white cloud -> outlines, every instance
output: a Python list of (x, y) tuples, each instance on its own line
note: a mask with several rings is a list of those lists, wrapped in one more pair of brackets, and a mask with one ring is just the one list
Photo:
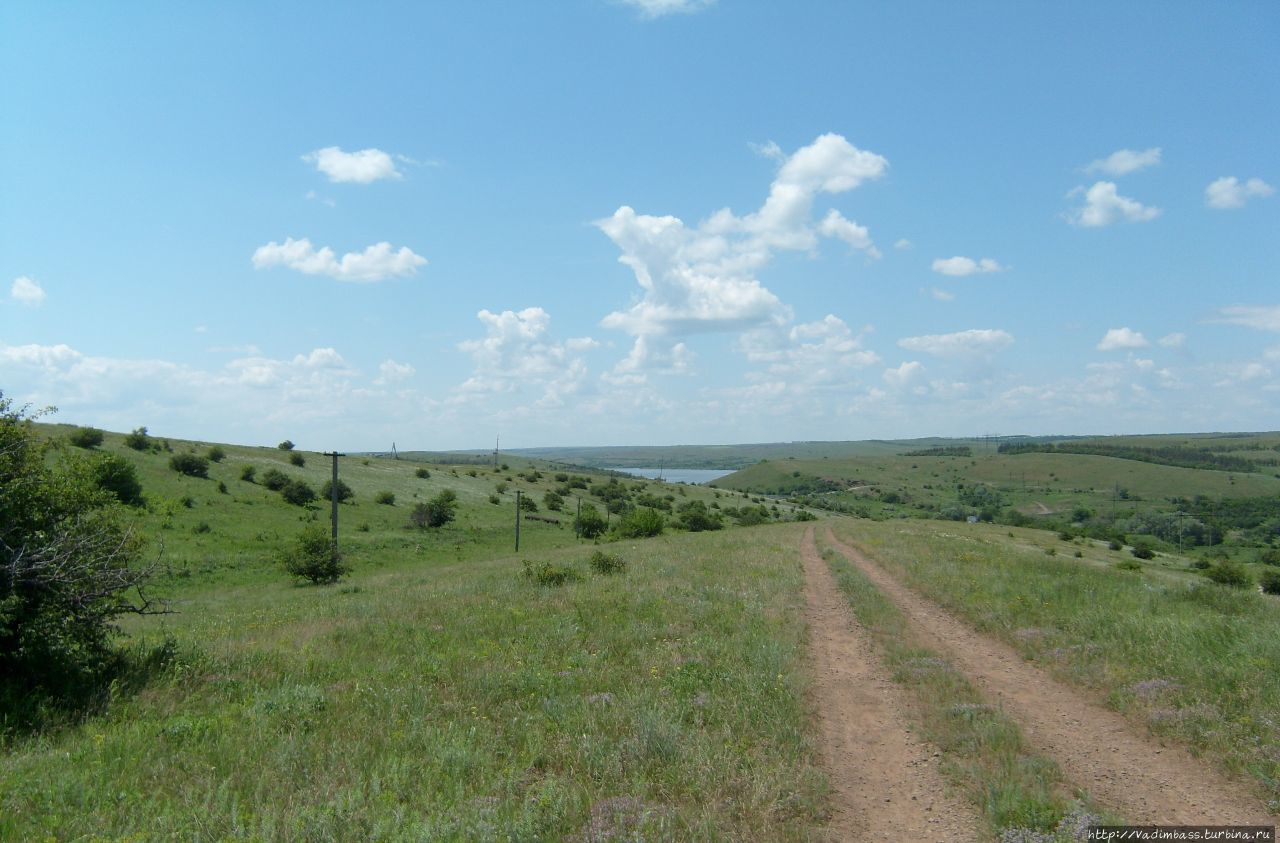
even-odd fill
[(701, 11), (715, 4), (715, 0), (617, 0), (615, 1), (637, 10), (644, 19), (653, 19), (674, 14), (688, 14)]
[(894, 243), (894, 248), (898, 250), (904, 250), (912, 248), (912, 242), (906, 238), (901, 238)]
[(380, 385), (384, 385), (403, 381), (412, 377), (416, 372), (415, 366), (405, 363), (400, 363), (388, 358), (379, 365), (379, 376), (373, 383)]
[(1083, 169), (1087, 173), (1101, 172), (1113, 176), (1121, 176), (1151, 166), (1161, 164), (1161, 149), (1157, 147), (1139, 152), (1127, 149), (1118, 150), (1106, 158), (1094, 160)]
[(1185, 347), (1187, 336), (1185, 333), (1175, 332), (1160, 338), (1158, 343), (1161, 347), (1179, 349)]
[(942, 357), (964, 357), (987, 356), (1005, 348), (1014, 342), (1014, 337), (1004, 330), (996, 329), (971, 329), (964, 331), (939, 335), (928, 335), (899, 339), (898, 345), (909, 350), (918, 351)]
[(983, 258), (976, 261), (972, 258), (961, 256), (957, 256), (946, 259), (935, 259), (932, 263), (931, 267), (934, 272), (950, 276), (966, 276), (977, 274), (999, 272), (1004, 270), (997, 261), (989, 258)]
[(1141, 332), (1134, 331), (1127, 327), (1109, 329), (1096, 347), (1100, 351), (1110, 351), (1124, 349), (1147, 348), (1150, 344)]
[(330, 182), (344, 182), (366, 184), (383, 179), (399, 179), (402, 175), (397, 171), (393, 158), (387, 153), (375, 148), (366, 149), (350, 153), (344, 152), (339, 147), (333, 146), (320, 149), (302, 156), (302, 160), (315, 165), (317, 170), (327, 176)]
[(831, 209), (821, 223), (818, 230), (824, 236), (842, 240), (853, 248), (865, 251), (868, 256), (876, 259), (880, 258), (881, 254), (872, 241), (867, 228), (845, 218), (836, 209)]
[(476, 315), (486, 329), (486, 337), (459, 343), (458, 348), (472, 356), (475, 372), (456, 390), (463, 401), (486, 394), (519, 391), (528, 385), (543, 390), (542, 401), (562, 402), (565, 396), (578, 390), (587, 373), (586, 364), (581, 360), (580, 353), (596, 346), (596, 342), (589, 338), (579, 338), (563, 343), (556, 341), (549, 333), (550, 315), (541, 307), (529, 307), (517, 312), (509, 310), (498, 313), (482, 310)]
[(1079, 186), (1069, 193), (1069, 197), (1084, 193), (1085, 205), (1068, 212), (1067, 219), (1071, 224), (1086, 227), (1097, 227), (1106, 226), (1120, 221), (1139, 222), (1152, 220), (1161, 213), (1161, 209), (1144, 205), (1130, 198), (1118, 195), (1116, 186), (1113, 182), (1099, 181), (1086, 190)]
[(39, 306), (46, 299), (46, 293), (38, 282), (26, 276), (19, 276), (12, 282), (10, 296), (14, 300), (28, 306)]
[(785, 153), (775, 141), (770, 140), (764, 143), (749, 143), (748, 146), (753, 152), (762, 157), (777, 161), (781, 161), (785, 159)]
[(904, 387), (924, 373), (925, 367), (917, 361), (905, 361), (897, 367), (884, 370), (883, 379), (889, 384), (897, 388)]
[[(757, 212), (738, 217), (725, 207), (692, 228), (676, 217), (639, 214), (626, 205), (596, 224), (622, 251), (619, 261), (631, 269), (643, 295), (625, 311), (610, 312), (601, 323), (638, 337), (681, 337), (696, 333), (744, 331), (765, 325), (784, 326), (791, 318), (791, 310), (756, 279), (755, 273), (770, 261), (775, 250), (810, 250), (816, 246), (818, 233), (839, 237), (870, 254), (874, 248), (866, 229), (836, 213), (827, 215), (818, 229), (813, 225), (811, 211), (817, 194), (845, 192), (883, 175), (889, 164), (882, 156), (856, 148), (840, 135), (825, 134), (784, 160), (763, 204)], [(671, 341), (663, 343), (648, 342), (633, 349), (632, 356), (672, 347)]]
[(1228, 324), (1235, 324), (1266, 331), (1280, 332), (1280, 305), (1275, 306), (1231, 306), (1220, 308), (1217, 317), (1209, 321)]
[(1221, 210), (1242, 208), (1249, 199), (1271, 196), (1275, 191), (1272, 186), (1258, 178), (1251, 178), (1242, 184), (1235, 176), (1219, 178), (1208, 185), (1205, 190), (1205, 202), (1208, 207)]
[(929, 290), (929, 294), (934, 300), (941, 301), (951, 301), (955, 299), (955, 295), (948, 291), (934, 287)]
[(251, 259), (256, 269), (284, 266), (308, 274), (326, 275), (340, 281), (367, 283), (380, 281), (389, 277), (413, 275), (419, 267), (427, 264), (427, 260), (406, 247), (394, 250), (390, 243), (384, 241), (367, 247), (361, 252), (346, 253), (339, 260), (331, 248), (325, 246), (317, 251), (307, 237), (297, 240), (288, 237), (282, 245), (273, 241), (256, 249)]
[(768, 372), (775, 376), (787, 375), (793, 380), (828, 383), (845, 379), (850, 371), (880, 363), (880, 355), (863, 347), (861, 337), (854, 334), (844, 321), (829, 313), (823, 320), (797, 325), (785, 332), (774, 329), (764, 329), (743, 334), (739, 346), (749, 361), (768, 363)]

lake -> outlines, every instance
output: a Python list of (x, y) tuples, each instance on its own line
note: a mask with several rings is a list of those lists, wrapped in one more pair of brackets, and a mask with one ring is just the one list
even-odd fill
[(605, 470), (620, 472), (650, 479), (662, 479), (670, 483), (705, 484), (734, 473), (734, 470), (704, 469), (612, 467)]

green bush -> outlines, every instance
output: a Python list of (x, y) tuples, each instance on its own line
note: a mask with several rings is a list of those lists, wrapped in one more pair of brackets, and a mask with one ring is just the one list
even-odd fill
[(419, 468), (415, 470), (415, 476), (420, 479), (429, 479), (431, 475), (429, 470), (425, 468)]
[(1269, 547), (1261, 550), (1258, 555), (1256, 561), (1261, 564), (1280, 567), (1280, 548)]
[(1252, 585), (1253, 581), (1247, 569), (1240, 563), (1225, 559), (1204, 571), (1204, 575), (1214, 582), (1219, 584), (1237, 588), (1246, 588)]
[(538, 507), (536, 502), (530, 495), (522, 495), (519, 500), (519, 510), (526, 512), (538, 512)]
[(601, 575), (608, 575), (624, 573), (627, 566), (627, 562), (615, 554), (610, 554), (597, 550), (592, 555), (589, 560), (589, 565), (594, 572)]
[(191, 453), (180, 453), (172, 456), (169, 462), (170, 468), (179, 473), (187, 476), (207, 478), (209, 463), (207, 458)]
[(142, 494), (142, 487), (133, 464), (123, 457), (115, 454), (106, 453), (98, 455), (91, 465), (90, 474), (94, 483), (98, 488), (110, 493), (123, 504), (137, 507), (146, 504)]
[(720, 514), (710, 511), (702, 501), (689, 501), (680, 505), (676, 522), (677, 526), (690, 532), (712, 531), (721, 529), (723, 525)]
[(550, 511), (562, 511), (564, 502), (563, 497), (554, 491), (547, 491), (543, 497), (543, 505)]
[(618, 526), (618, 533), (625, 538), (637, 538), (655, 536), (662, 533), (665, 525), (663, 517), (658, 511), (647, 507), (642, 507), (628, 512), (622, 519)]
[(255, 466), (246, 464), (242, 468), (240, 474), (240, 480), (247, 482), (254, 483), (255, 481), (256, 470)]
[(221, 446), (213, 445), (207, 452), (207, 456), (208, 460), (214, 463), (219, 463), (227, 456), (225, 451)]
[(497, 505), (501, 503), (500, 497), (496, 494), (490, 494), (488, 497), (488, 501), (492, 504)]
[(1130, 559), (1126, 560), (1122, 559), (1113, 566), (1117, 569), (1127, 571), (1142, 571), (1142, 563), (1136, 559)]
[(374, 499), (375, 503), (385, 505), (395, 505), (396, 495), (390, 491), (380, 491), (375, 494)]
[(280, 491), (283, 499), (287, 502), (294, 505), (303, 506), (316, 500), (316, 492), (304, 481), (295, 479), (288, 481)]
[(290, 478), (282, 472), (277, 469), (271, 468), (263, 473), (261, 483), (264, 487), (272, 491), (280, 491), (290, 482)]
[(501, 481), (495, 484), (495, 491), (499, 494), (504, 494), (508, 488), (508, 484)]
[(1259, 581), (1263, 591), (1268, 594), (1280, 594), (1280, 571), (1269, 571), (1262, 571)]
[(289, 462), (296, 467), (304, 467), (306, 462), (305, 458), (301, 452), (291, 452), (289, 456)]
[(589, 539), (595, 539), (602, 535), (607, 529), (607, 521), (592, 504), (584, 504), (577, 519), (577, 528), (579, 536)]
[(68, 436), (69, 443), (74, 446), (86, 449), (91, 449), (101, 445), (104, 439), (104, 434), (101, 430), (90, 427), (80, 427), (72, 431)]
[(293, 442), (287, 439), (277, 445), (278, 449), (286, 451), (292, 451), (295, 446)]
[[(347, 501), (354, 497), (354, 492), (345, 481), (339, 479), (337, 483), (337, 496), (339, 503)], [(319, 499), (325, 501), (332, 501), (334, 486), (332, 480), (327, 480), (322, 485), (319, 492)]]
[(217, 489), (220, 494), (228, 494), (228, 489), (224, 481), (219, 481)]
[(1149, 540), (1140, 537), (1134, 540), (1133, 546), (1130, 552), (1136, 558), (1146, 560), (1154, 559), (1155, 552)]
[(526, 578), (535, 581), (538, 585), (551, 587), (563, 585), (570, 582), (575, 582), (581, 579), (577, 571), (568, 566), (555, 565), (546, 561), (541, 561), (535, 564), (524, 559), (522, 575)]
[(289, 574), (316, 584), (329, 584), (335, 582), (349, 571), (333, 542), (329, 533), (322, 525), (314, 524), (305, 528), (290, 547), (280, 553), (280, 563)]
[(147, 429), (144, 425), (134, 430), (125, 436), (124, 443), (129, 448), (139, 451), (148, 451), (154, 449), (154, 441), (148, 436)]
[(410, 521), (411, 525), (420, 529), (441, 527), (455, 519), (457, 504), (457, 495), (452, 489), (445, 489), (426, 503), (416, 503), (410, 514)]
[(1108, 542), (1108, 549), (1112, 551), (1118, 551), (1122, 550), (1123, 545), (1119, 540), (1113, 539)]

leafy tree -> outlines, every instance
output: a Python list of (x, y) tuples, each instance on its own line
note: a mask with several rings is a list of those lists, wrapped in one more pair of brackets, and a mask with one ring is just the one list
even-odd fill
[(287, 439), (277, 445), (278, 449), (286, 451), (292, 451), (295, 446), (293, 442)]
[(68, 441), (74, 446), (86, 449), (91, 449), (101, 445), (104, 439), (104, 434), (101, 430), (90, 427), (80, 427), (72, 431), (68, 436)]
[(98, 456), (91, 464), (90, 473), (95, 484), (99, 488), (110, 493), (123, 504), (134, 506), (143, 506), (145, 501), (142, 495), (142, 487), (133, 464), (126, 459), (116, 454), (105, 453)]
[(149, 437), (146, 426), (141, 426), (125, 436), (124, 444), (131, 449), (139, 451), (148, 451), (154, 449), (154, 441)]
[(329, 584), (337, 581), (349, 571), (333, 542), (330, 534), (319, 524), (308, 525), (298, 536), (293, 544), (280, 554), (280, 562), (286, 571), (296, 577), (308, 580), (316, 584)]
[(283, 498), (288, 503), (300, 506), (310, 503), (316, 499), (316, 493), (306, 482), (298, 479), (288, 481), (280, 491)]
[(606, 518), (591, 504), (584, 504), (577, 520), (577, 529), (580, 536), (590, 539), (597, 538), (605, 532), (608, 526)]
[(457, 495), (452, 489), (446, 489), (425, 503), (417, 503), (410, 514), (410, 520), (412, 525), (421, 529), (429, 527), (434, 528), (441, 527), (454, 520), (457, 506)]
[(654, 509), (646, 507), (642, 507), (633, 510), (625, 515), (619, 524), (618, 529), (619, 534), (625, 538), (636, 538), (654, 536), (661, 534), (665, 526), (665, 522), (661, 513)]
[(704, 502), (695, 500), (684, 503), (678, 509), (677, 526), (691, 532), (711, 531), (721, 529), (723, 525), (719, 514), (709, 510)]
[[(339, 479), (337, 485), (337, 496), (339, 503), (344, 502), (350, 499), (354, 496), (354, 492), (345, 481)], [(319, 499), (326, 501), (331, 501), (333, 497), (333, 484), (332, 480), (326, 480), (319, 490)]]
[(95, 485), (92, 469), (80, 460), (49, 462), (50, 444), (40, 439), (24, 409), (16, 409), (0, 393), (0, 705), (11, 723), (37, 719), (46, 703), (56, 705), (86, 701), (112, 667), (116, 657), (109, 646), (114, 618), (127, 612), (149, 613), (157, 610), (143, 590), (153, 570), (136, 564), (142, 546), (111, 494)]
[(189, 476), (207, 478), (209, 462), (207, 458), (191, 453), (179, 453), (170, 458), (170, 468), (182, 474)]

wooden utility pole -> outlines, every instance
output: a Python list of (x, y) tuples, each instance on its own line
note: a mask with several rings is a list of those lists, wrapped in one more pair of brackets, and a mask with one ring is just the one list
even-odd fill
[(575, 528), (575, 537), (581, 539), (580, 525), (582, 501), (580, 494), (577, 498), (577, 511), (574, 524)]
[(515, 537), (515, 551), (519, 553), (520, 543), (521, 502), (521, 490), (516, 490)]
[(331, 502), (331, 524), (332, 550), (335, 557), (338, 551), (338, 516), (339, 494), (339, 477), (338, 458), (346, 455), (335, 451), (336, 452), (324, 452), (323, 455), (332, 457)]

